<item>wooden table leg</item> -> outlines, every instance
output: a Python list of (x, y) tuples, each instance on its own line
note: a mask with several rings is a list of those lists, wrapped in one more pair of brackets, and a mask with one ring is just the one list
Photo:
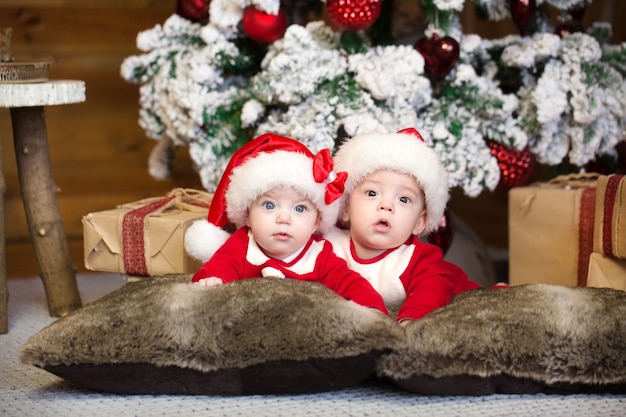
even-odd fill
[(14, 136), (15, 150), (22, 196), (27, 220), (47, 298), (49, 311), (52, 316), (61, 317), (82, 306), (76, 282), (76, 270), (71, 259), (56, 197), (58, 189), (53, 180), (50, 159), (44, 111), (42, 105), (33, 107), (15, 107), (10, 109)]
[(3, 173), (1, 159), (1, 147), (0, 149), (0, 334), (8, 333), (8, 292), (6, 270), (6, 258), (5, 233), (5, 221), (4, 198), (6, 190), (6, 184)]

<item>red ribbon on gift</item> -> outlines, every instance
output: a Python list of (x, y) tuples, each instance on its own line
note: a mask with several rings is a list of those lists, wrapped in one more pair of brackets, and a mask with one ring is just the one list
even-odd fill
[(122, 251), (124, 266), (124, 270), (126, 274), (147, 276), (149, 273), (145, 253), (145, 218), (153, 214), (159, 213), (172, 208), (182, 210), (186, 207), (193, 206), (209, 209), (210, 203), (210, 199), (209, 194), (195, 190), (189, 190), (177, 188), (171, 191), (166, 197), (160, 198), (152, 198), (144, 200), (131, 204), (133, 206), (139, 204), (139, 207), (130, 211), (123, 216), (121, 228), (122, 240)]
[(582, 191), (580, 203), (579, 220), (578, 264), (577, 269), (577, 286), (586, 286), (588, 273), (589, 261), (589, 257), (593, 249), (594, 215), (595, 217), (595, 204), (596, 188), (590, 187)]
[(604, 205), (602, 231), (602, 248), (604, 253), (609, 256), (614, 256), (612, 243), (613, 239), (612, 233), (613, 225), (613, 210), (615, 206), (616, 195), (620, 182), (624, 176), (620, 175), (610, 175), (607, 182), (604, 201)]
[[(599, 175), (596, 173), (580, 173), (576, 174), (562, 175), (554, 178), (548, 182), (548, 184), (571, 188), (583, 188), (580, 197), (580, 205), (578, 223), (578, 245), (577, 268), (577, 286), (586, 286), (587, 280), (590, 254), (592, 253), (593, 249), (596, 185)], [(558, 251), (558, 248), (553, 249)]]

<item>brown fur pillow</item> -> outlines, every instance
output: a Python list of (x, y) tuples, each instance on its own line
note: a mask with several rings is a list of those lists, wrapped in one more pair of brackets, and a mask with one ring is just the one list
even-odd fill
[(461, 294), (450, 304), (409, 325), (404, 331), (386, 316), (343, 299), (319, 284), (277, 279), (253, 279), (211, 288), (188, 285), (189, 276), (150, 279), (131, 283), (34, 334), (21, 350), (22, 361), (42, 368), (84, 388), (123, 394), (228, 394), (303, 393), (340, 389), (377, 376), (403, 389), (424, 395), (483, 395), (497, 393), (626, 393), (626, 293), (617, 290), (539, 285), (526, 285), (503, 290), (475, 290)]
[(172, 276), (133, 282), (45, 328), (28, 340), (21, 350), (21, 361), (42, 368), (82, 387), (106, 392), (130, 394), (234, 394), (301, 393), (340, 389), (372, 378), (377, 358), (401, 339), (403, 333), (393, 320), (379, 312), (345, 300), (320, 284), (273, 278), (251, 279), (209, 288), (189, 284), (190, 276)]
[(626, 393), (626, 292), (609, 289), (589, 288), (574, 288), (536, 284), (500, 290), (481, 289), (463, 293), (447, 306), (406, 327), (407, 336), (402, 346), (387, 354), (379, 362), (377, 373), (405, 390), (425, 395), (482, 395), (496, 393), (606, 393)]

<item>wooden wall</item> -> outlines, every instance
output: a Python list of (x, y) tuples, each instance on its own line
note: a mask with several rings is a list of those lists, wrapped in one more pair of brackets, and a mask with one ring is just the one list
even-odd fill
[[(174, 175), (170, 181), (156, 181), (147, 173), (147, 158), (155, 142), (147, 138), (138, 124), (138, 86), (127, 83), (120, 77), (120, 65), (125, 57), (138, 53), (135, 44), (137, 33), (164, 21), (174, 10), (175, 0), (159, 0), (21, 1), (3, 0), (0, 4), (0, 27), (13, 27), (13, 57), (20, 61), (52, 59), (49, 78), (85, 80), (87, 97), (84, 103), (49, 107), (45, 110), (54, 180), (60, 189), (58, 200), (73, 260), (78, 270), (84, 270), (81, 219), (86, 213), (112, 208), (119, 204), (162, 194), (175, 187), (202, 187), (185, 149), (178, 149)], [(2, 140), (2, 165), (7, 187), (5, 197), (6, 211), (7, 273), (8, 277), (31, 276), (38, 272), (24, 215), (12, 139), (10, 115), (8, 109), (0, 109), (0, 136)]]
[[(147, 172), (147, 159), (154, 142), (146, 138), (138, 123), (138, 86), (129, 84), (122, 79), (119, 73), (121, 63), (127, 56), (139, 53), (135, 46), (137, 33), (164, 21), (175, 10), (175, 0), (1, 0), (0, 5), (0, 27), (13, 27), (13, 56), (18, 61), (51, 59), (50, 78), (84, 80), (86, 84), (86, 103), (46, 107), (46, 117), (54, 179), (60, 190), (58, 200), (73, 260), (78, 271), (84, 271), (83, 261), (81, 217), (90, 212), (102, 210), (145, 197), (160, 195), (175, 187), (202, 187), (185, 149), (178, 149), (172, 180), (156, 181)], [(0, 132), (3, 172), (7, 186), (5, 197), (6, 211), (7, 277), (31, 276), (38, 273), (23, 210), (12, 139), (10, 115), (8, 109), (0, 109)], [(486, 193), (477, 199), (468, 199), (456, 192), (451, 205), (462, 208), (461, 214), (490, 245), (506, 246), (506, 193)], [(618, 0), (595, 0), (603, 6), (587, 13), (587, 20), (609, 20), (625, 15), (625, 2)], [(466, 12), (462, 17), (465, 30), (501, 36), (514, 30), (512, 25), (480, 22)], [(616, 38), (624, 42), (623, 29), (621, 33)]]

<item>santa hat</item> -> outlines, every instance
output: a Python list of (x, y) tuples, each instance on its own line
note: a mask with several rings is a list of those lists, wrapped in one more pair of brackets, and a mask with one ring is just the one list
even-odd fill
[(354, 136), (341, 145), (336, 154), (335, 161), (337, 168), (348, 173), (348, 179), (345, 185), (345, 197), (349, 196), (366, 176), (379, 169), (388, 169), (412, 175), (424, 191), (427, 214), (427, 222), (424, 233), (435, 231), (440, 225), (449, 196), (448, 174), (439, 157), (426, 143), (418, 131), (412, 128), (408, 128), (395, 133), (371, 133)]
[(329, 148), (324, 149), (315, 155), (304, 145), (296, 140), (272, 134), (265, 134), (249, 142), (234, 153), (215, 191), (209, 211), (207, 220), (195, 221), (185, 232), (185, 249), (189, 255), (204, 262), (208, 260), (231, 235), (222, 228), (230, 222), (238, 228), (245, 225), (249, 206), (260, 195), (276, 187), (294, 188), (310, 199), (319, 210), (321, 220), (317, 231), (324, 233), (337, 222), (340, 206), (339, 199), (343, 193), (344, 185), (347, 176), (345, 172), (335, 173)]

